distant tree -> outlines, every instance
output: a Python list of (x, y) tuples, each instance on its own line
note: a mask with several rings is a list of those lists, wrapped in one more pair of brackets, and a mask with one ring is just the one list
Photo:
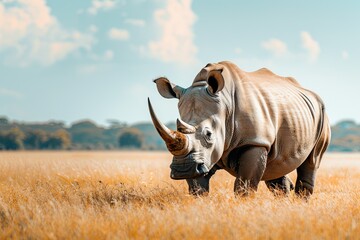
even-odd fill
[(71, 140), (70, 135), (66, 130), (60, 129), (61, 130), (57, 130), (56, 132), (49, 135), (47, 140), (44, 144), (44, 147), (48, 149), (65, 149), (69, 148), (71, 144)]
[(358, 135), (349, 134), (344, 137), (340, 138), (335, 138), (331, 140), (331, 144), (329, 147), (329, 151), (334, 151), (349, 152), (360, 151), (360, 136)]
[(121, 148), (140, 148), (143, 146), (144, 142), (144, 137), (143, 133), (139, 130), (135, 128), (128, 128), (124, 130), (119, 137), (118, 141), (120, 149)]
[(49, 126), (53, 126), (61, 128), (65, 128), (65, 123), (62, 121), (52, 120), (47, 123)]
[(98, 126), (93, 122), (88, 120), (83, 120), (85, 121), (80, 121), (73, 124), (69, 129), (71, 136), (72, 143), (77, 144), (82, 147), (80, 148), (91, 149), (96, 149), (97, 147), (102, 145), (102, 149), (103, 147), (104, 149), (103, 144), (106, 140), (106, 136), (104, 136), (104, 131), (106, 130), (102, 127)]
[(0, 150), (6, 150), (6, 133), (4, 131), (0, 131)]
[(85, 129), (95, 129), (99, 127), (92, 121), (90, 120), (81, 120), (76, 122), (71, 125), (70, 129), (74, 130)]
[(31, 130), (27, 132), (26, 131), (24, 142), (25, 147), (29, 149), (41, 149), (46, 147), (45, 145), (47, 141), (48, 137), (46, 132), (42, 130)]
[(12, 150), (16, 150), (23, 149), (23, 141), (25, 137), (25, 134), (18, 128), (13, 128), (8, 131), (0, 133), (0, 144), (2, 149)]
[(120, 120), (113, 119), (109, 119), (107, 120), (106, 120), (109, 125), (110, 130), (111, 129), (118, 128), (122, 128), (127, 126), (128, 125), (124, 122), (118, 121)]
[(0, 116), (0, 125), (8, 125), (9, 123), (9, 122), (8, 118), (4, 116)]
[(343, 129), (356, 128), (357, 126), (356, 122), (353, 120), (345, 120), (338, 122), (335, 126)]

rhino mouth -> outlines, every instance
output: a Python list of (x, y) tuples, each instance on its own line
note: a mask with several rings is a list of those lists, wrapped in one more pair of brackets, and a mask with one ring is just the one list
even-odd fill
[(195, 178), (206, 175), (209, 171), (208, 167), (205, 165), (203, 160), (199, 158), (198, 154), (190, 153), (184, 157), (180, 157), (174, 156), (173, 161), (170, 166), (171, 170), (170, 178), (177, 180), (184, 179), (190, 179)]

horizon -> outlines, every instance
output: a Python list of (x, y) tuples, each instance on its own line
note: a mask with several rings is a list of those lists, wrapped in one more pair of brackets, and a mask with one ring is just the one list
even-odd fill
[[(99, 127), (103, 127), (107, 128), (111, 125), (108, 120), (113, 120), (117, 121), (126, 125), (125, 127), (126, 127), (143, 124), (149, 124), (153, 125), (153, 123), (151, 119), (147, 120), (142, 120), (135, 122), (129, 122), (121, 121), (121, 119), (109, 119), (105, 120), (105, 123), (100, 123), (95, 121), (95, 120), (87, 118), (80, 118), (80, 119), (69, 122), (59, 119), (50, 119), (42, 121), (25, 121), (16, 119), (12, 119), (6, 116), (0, 114), (0, 118), (7, 118), (7, 121), (8, 119), (10, 123), (15, 123), (32, 125), (32, 124), (36, 125), (37, 124), (42, 125), (40, 124), (57, 123), (63, 123), (66, 127), (70, 127), (75, 124), (88, 121), (93, 123), (97, 126)], [(360, 124), (360, 123), (353, 119), (341, 119), (335, 123), (331, 123), (331, 127), (332, 126), (336, 125), (342, 122), (351, 121), (355, 123), (356, 124)], [(176, 124), (176, 120), (170, 120), (163, 123), (166, 125), (172, 124)]]
[(193, 78), (207, 63), (230, 60), (246, 71), (253, 71), (265, 67), (282, 76), (292, 76), (303, 86), (318, 93), (325, 103), (331, 126), (345, 119), (360, 122), (360, 112), (352, 109), (354, 102), (360, 102), (360, 81), (358, 81), (360, 56), (358, 45), (360, 41), (360, 30), (351, 27), (359, 21), (360, 1), (350, 1), (345, 3), (321, 1), (290, 2), (283, 0), (271, 3), (264, 0), (250, 2), (246, 1), (209, 2), (185, 0), (106, 0), (76, 1), (66, 5), (56, 0), (0, 0), (0, 70), (2, 74), (0, 81), (0, 114), (12, 120), (28, 122), (45, 122), (56, 118), (68, 124), (87, 118), (104, 126), (109, 118), (132, 124), (151, 121), (148, 111), (146, 98), (150, 97), (158, 117), (164, 122), (174, 122), (178, 116), (177, 100), (162, 99), (152, 81), (159, 76), (167, 76), (172, 82), (184, 87), (191, 85)]
[[(2, 115), (0, 115), (0, 120), (1, 118), (5, 118), (11, 123), (15, 123), (33, 125), (39, 124), (39, 125), (43, 124), (56, 123), (61, 123), (65, 125), (67, 127), (69, 127), (75, 124), (88, 121), (100, 127), (108, 127), (112, 124), (108, 122), (114, 120), (119, 122), (120, 123), (126, 124), (126, 126), (131, 126), (135, 125), (152, 123), (151, 119), (147, 120), (141, 120), (137, 122), (128, 122), (122, 121), (119, 119), (109, 119), (105, 120), (105, 123), (100, 123), (95, 121), (95, 120), (88, 118), (80, 118), (80, 119), (69, 122), (59, 119), (50, 119), (42, 121), (41, 120), (37, 121), (25, 121), (16, 119), (12, 119), (6, 116)], [(172, 121), (165, 122), (165, 125), (174, 124), (176, 123), (176, 120)]]

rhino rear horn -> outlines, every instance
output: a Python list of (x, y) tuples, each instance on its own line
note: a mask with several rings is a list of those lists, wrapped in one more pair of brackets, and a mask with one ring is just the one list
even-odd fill
[(197, 129), (193, 126), (189, 124), (178, 118), (177, 121), (177, 130), (183, 133), (187, 134), (194, 133), (196, 130)]

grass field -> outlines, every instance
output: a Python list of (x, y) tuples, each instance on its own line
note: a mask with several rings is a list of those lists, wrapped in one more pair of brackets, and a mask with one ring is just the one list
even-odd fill
[[(186, 181), (174, 181), (169, 178), (171, 156), (165, 152), (0, 152), (0, 238), (44, 239), (360, 239), (360, 154), (326, 154), (319, 170), (314, 194), (308, 202), (298, 199), (293, 193), (287, 197), (274, 197), (262, 182), (256, 195), (246, 198), (235, 198), (232, 191), (234, 178), (223, 171), (218, 171), (211, 181), (211, 191), (208, 197), (195, 198), (188, 195)], [(296, 174), (292, 173), (291, 177), (295, 182)]]

